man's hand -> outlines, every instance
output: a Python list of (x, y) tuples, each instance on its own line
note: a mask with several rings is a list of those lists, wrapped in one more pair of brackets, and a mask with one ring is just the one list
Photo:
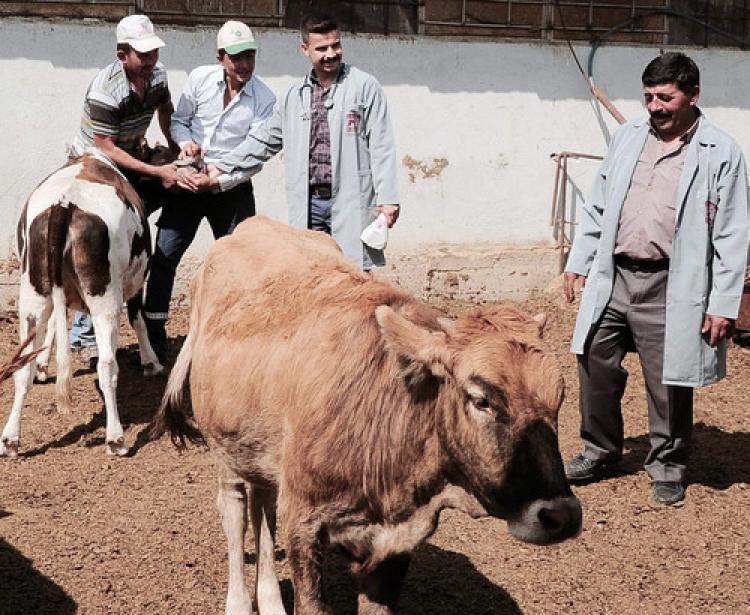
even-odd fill
[(565, 272), (563, 278), (563, 287), (565, 296), (568, 302), (570, 303), (574, 302), (576, 293), (581, 293), (586, 283), (586, 276), (581, 275), (571, 272)]
[(224, 174), (225, 172), (210, 164), (206, 166), (206, 172), (210, 178), (214, 179)]
[(197, 173), (186, 174), (180, 177), (176, 184), (181, 188), (196, 193), (209, 191), (219, 188), (218, 176), (213, 178), (204, 173), (195, 172)]
[(707, 341), (711, 347), (715, 347), (720, 340), (728, 338), (734, 333), (734, 320), (728, 319), (723, 317), (706, 314), (703, 325), (700, 332), (706, 337)]
[(178, 158), (181, 160), (189, 159), (201, 155), (201, 147), (197, 144), (191, 141), (189, 141), (183, 145), (180, 151)]
[(390, 205), (384, 205), (376, 207), (377, 216), (381, 213), (385, 215), (387, 222), (388, 228), (392, 228), (396, 222), (399, 216), (400, 210), (400, 206), (397, 204)]
[(161, 181), (162, 185), (165, 189), (169, 189), (175, 186), (177, 183), (178, 178), (176, 165), (172, 164), (166, 164), (168, 165), (154, 166), (151, 168), (155, 169), (153, 175)]

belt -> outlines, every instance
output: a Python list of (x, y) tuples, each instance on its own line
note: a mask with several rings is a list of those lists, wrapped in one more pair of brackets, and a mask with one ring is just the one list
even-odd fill
[(317, 184), (310, 186), (310, 197), (314, 198), (327, 200), (331, 198), (332, 194), (331, 184)]
[(670, 259), (666, 258), (657, 260), (634, 259), (630, 257), (622, 255), (615, 255), (614, 260), (615, 264), (619, 267), (635, 271), (655, 272), (659, 271), (668, 270), (670, 263)]

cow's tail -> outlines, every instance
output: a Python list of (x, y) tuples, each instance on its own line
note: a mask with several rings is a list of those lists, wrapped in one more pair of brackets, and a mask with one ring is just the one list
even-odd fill
[(48, 224), (48, 231), (47, 244), (48, 250), (47, 259), (48, 277), (51, 288), (53, 311), (50, 326), (54, 326), (56, 343), (56, 395), (58, 409), (63, 412), (68, 412), (72, 410), (72, 368), (71, 353), (68, 340), (67, 305), (63, 284), (63, 264), (64, 252), (67, 241), (71, 215), (71, 208), (61, 201), (51, 208)]
[(193, 419), (190, 397), (189, 377), (192, 360), (192, 347), (197, 331), (197, 318), (194, 310), (191, 316), (190, 329), (171, 371), (160, 407), (152, 421), (149, 433), (150, 439), (157, 439), (169, 432), (172, 443), (180, 450), (186, 449), (186, 440), (196, 444), (205, 444), (205, 440)]

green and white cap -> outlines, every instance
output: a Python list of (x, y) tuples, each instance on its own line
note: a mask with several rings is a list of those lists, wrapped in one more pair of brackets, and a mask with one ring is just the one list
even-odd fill
[(217, 38), (217, 50), (224, 49), (226, 53), (233, 55), (238, 54), (246, 50), (257, 50), (257, 43), (250, 28), (242, 22), (234, 21), (229, 20), (219, 30)]

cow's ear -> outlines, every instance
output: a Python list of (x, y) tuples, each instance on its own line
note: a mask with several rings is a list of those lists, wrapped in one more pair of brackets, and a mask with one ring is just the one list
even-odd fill
[(388, 349), (410, 364), (412, 368), (419, 367), (428, 371), (434, 376), (444, 377), (450, 373), (452, 368), (451, 355), (447, 347), (445, 332), (431, 330), (418, 325), (408, 320), (386, 305), (376, 307), (375, 316)]
[(538, 333), (539, 337), (543, 337), (543, 333), (548, 320), (548, 316), (546, 312), (541, 312), (532, 317), (532, 319), (536, 324), (538, 328)]

